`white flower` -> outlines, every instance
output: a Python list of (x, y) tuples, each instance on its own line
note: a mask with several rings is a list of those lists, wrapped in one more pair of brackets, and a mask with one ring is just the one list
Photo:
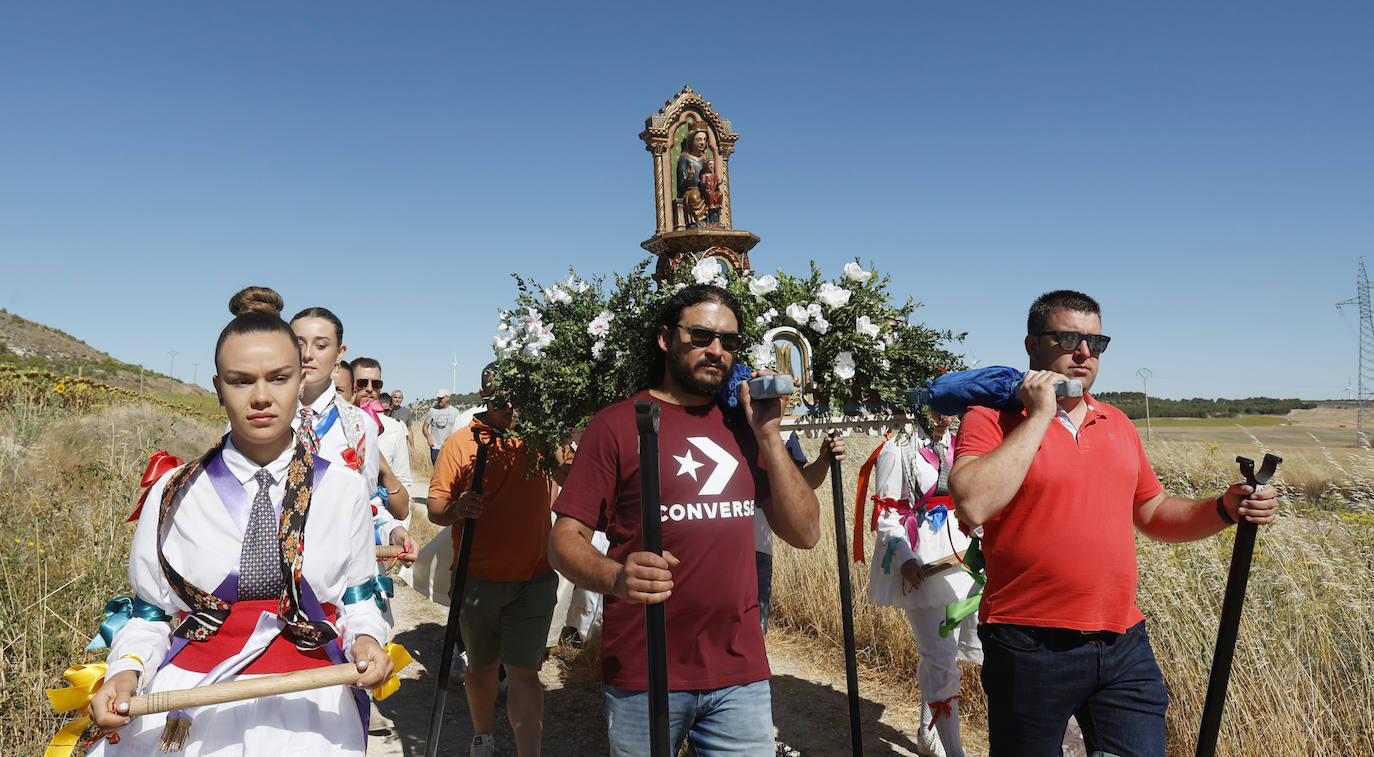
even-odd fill
[(881, 341), (875, 341), (873, 345), (874, 349), (880, 352), (885, 351), (886, 345)]
[(883, 358), (880, 363), (883, 370), (887, 371), (891, 369), (891, 364), (889, 360), (885, 358)]
[(848, 380), (854, 378), (856, 366), (852, 352), (847, 351), (842, 351), (837, 354), (834, 365), (835, 374), (841, 379)]
[(523, 352), (531, 357), (538, 358), (542, 357), (543, 350), (551, 344), (554, 340), (552, 332), (552, 326), (541, 328), (539, 334), (526, 342), (523, 348)]
[(584, 293), (590, 288), (587, 283), (576, 280), (574, 276), (571, 273), (564, 282), (569, 290), (576, 293)]
[(817, 298), (826, 305), (832, 308), (841, 307), (848, 303), (852, 293), (848, 290), (842, 288), (828, 282), (822, 284), (817, 293)]
[(543, 290), (544, 296), (549, 302), (553, 302), (567, 304), (572, 302), (572, 297), (556, 285), (551, 288), (547, 288)]
[(844, 273), (846, 278), (857, 283), (866, 283), (872, 278), (873, 273), (868, 271), (864, 271), (857, 262), (849, 262), (844, 267)]
[(748, 285), (750, 292), (757, 297), (761, 297), (766, 294), (775, 290), (779, 284), (777, 280), (772, 274), (764, 274), (764, 275), (750, 279)]
[(688, 285), (684, 282), (679, 282), (674, 285), (674, 291), (679, 291), (685, 288)]
[(810, 314), (807, 308), (795, 303), (788, 305), (785, 311), (788, 317), (796, 323), (800, 325), (806, 324), (810, 319)]
[(721, 274), (720, 263), (716, 258), (707, 258), (698, 262), (692, 269), (692, 274), (697, 284), (713, 284), (715, 279)]
[(592, 346), (592, 355), (594, 359), (600, 359), (603, 351), (605, 348), (605, 341), (598, 339)]
[(820, 334), (826, 334), (831, 324), (826, 320), (818, 315), (809, 325)]
[(872, 323), (870, 317), (866, 315), (861, 315), (856, 320), (856, 331), (860, 333), (875, 339), (879, 336), (880, 328), (878, 325)]
[(588, 335), (599, 338), (603, 336), (609, 331), (610, 323), (614, 316), (609, 310), (603, 310), (590, 322), (587, 328)]
[(770, 344), (757, 344), (750, 347), (747, 351), (749, 360), (748, 363), (752, 368), (766, 368), (770, 367), (773, 357), (773, 351)]
[(807, 312), (810, 318), (819, 318), (822, 311), (820, 304), (812, 303), (807, 306)]

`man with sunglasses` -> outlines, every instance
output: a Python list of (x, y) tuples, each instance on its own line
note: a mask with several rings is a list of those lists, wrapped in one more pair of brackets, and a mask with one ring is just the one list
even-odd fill
[[(411, 471), (408, 437), (408, 428), (401, 422), (384, 414), (379, 414), (378, 418), (382, 424), (382, 432), (378, 439), (379, 451), (395, 476), (408, 491), (413, 481)], [(353, 360), (354, 384), (353, 404), (360, 406), (369, 399), (380, 402), (381, 390), (384, 385), (380, 363), (369, 357), (361, 357)]]
[[(1234, 483), (1222, 495), (1194, 500), (1164, 493), (1129, 418), (1089, 394), (1109, 339), (1102, 334), (1099, 303), (1082, 293), (1059, 289), (1042, 295), (1031, 306), (1025, 343), (1030, 368), (1019, 392), (1025, 410), (970, 409), (962, 424), (949, 484), (961, 522), (982, 528), (987, 580), (980, 610), (979, 636), (984, 649), (982, 680), (987, 696), (991, 755), (1057, 755), (1069, 716), (1077, 716), (1089, 754), (1164, 756), (1167, 695), (1136, 600), (1137, 572), (1135, 529), (1156, 540), (1179, 542), (1206, 538), (1242, 518), (1264, 525), (1275, 520), (1276, 491)], [(1066, 378), (1082, 381), (1083, 397), (1056, 399), (1054, 385)]]
[[(774, 755), (769, 668), (760, 621), (754, 550), (754, 509), (763, 510), (774, 533), (795, 547), (809, 549), (819, 540), (819, 502), (780, 438), (782, 399), (751, 400), (746, 384), (740, 387), (742, 414), (723, 413), (717, 397), (731, 376), (742, 343), (740, 308), (729, 291), (699, 284), (681, 289), (664, 304), (646, 353), (654, 386), (595, 415), (582, 437), (572, 469), (554, 507), (557, 516), (549, 553), (555, 568), (574, 583), (605, 595), (600, 670), (611, 755), (637, 757), (650, 753), (644, 604), (667, 602), (669, 727), (673, 754), (686, 737), (697, 755)], [(635, 402), (648, 400), (660, 406), (662, 556), (642, 551)], [(597, 530), (605, 532), (611, 545), (605, 556), (590, 543)]]

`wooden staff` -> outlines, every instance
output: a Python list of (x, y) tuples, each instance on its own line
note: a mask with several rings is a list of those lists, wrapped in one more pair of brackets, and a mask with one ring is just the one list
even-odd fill
[(844, 512), (841, 461), (832, 458), (830, 475), (831, 475), (838, 566), (847, 678), (852, 750), (854, 757), (862, 757), (863, 752), (860, 717), (855, 635), (852, 604), (852, 594), (849, 569), (847, 537), (845, 531), (845, 516)]
[[(666, 640), (666, 609), (664, 603), (645, 604), (650, 745), (651, 757), (670, 757), (668, 702), (668, 686)], [(648, 401), (636, 401), (635, 406), (636, 423), (639, 435), (641, 518), (644, 551), (662, 555), (658, 432), (660, 422), (659, 405)]]
[(397, 545), (377, 545), (375, 548), (375, 555), (377, 560), (384, 560), (394, 558), (404, 553), (404, 547)]
[(335, 665), (266, 676), (258, 678), (225, 682), (187, 689), (167, 691), (132, 697), (129, 703), (128, 716), (133, 717), (182, 709), (212, 705), (341, 685), (355, 686), (361, 675), (355, 663), (343, 663)]
[[(425, 757), (437, 757), (442, 718), (446, 702), (447, 689), (450, 679), (450, 669), (459, 635), (459, 622), (468, 566), (476, 523), (476, 518), (469, 518), (464, 525), (457, 561), (452, 575), (448, 618), (426, 741)], [(481, 432), (475, 427), (471, 430), (478, 446), (473, 469), (472, 492), (481, 494), (487, 456), (490, 440), (485, 440)], [(497, 429), (491, 429), (492, 436), (499, 436), (502, 432)]]

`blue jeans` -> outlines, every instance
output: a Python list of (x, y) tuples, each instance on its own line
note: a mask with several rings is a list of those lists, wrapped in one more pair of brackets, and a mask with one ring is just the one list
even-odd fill
[[(715, 757), (719, 755), (733, 755), (749, 757), (772, 757), (776, 754), (771, 706), (771, 692), (769, 680), (749, 684), (709, 690), (669, 691), (669, 724), (670, 754), (676, 755), (684, 739), (689, 741), (689, 754), (693, 757)], [(647, 692), (627, 690), (603, 685), (603, 712), (607, 722), (611, 757), (644, 757), (651, 754), (649, 739), (650, 729)]]
[(1122, 633), (1092, 632), (991, 623), (980, 624), (978, 630), (985, 656), (980, 678), (987, 695), (990, 756), (1015, 755), (1019, 757), (1057, 756), (1069, 716), (1075, 715), (1081, 727), (1088, 752), (1134, 757), (1164, 757), (1165, 749), (1167, 694), (1143, 621)]

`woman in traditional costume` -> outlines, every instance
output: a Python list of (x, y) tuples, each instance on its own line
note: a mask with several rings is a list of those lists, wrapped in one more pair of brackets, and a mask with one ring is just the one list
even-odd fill
[[(362, 474), (367, 498), (370, 502), (376, 494), (380, 471), (377, 423), (364, 412), (339, 395), (331, 376), (348, 349), (343, 342), (343, 325), (335, 314), (323, 307), (309, 307), (297, 313), (290, 323), (300, 349), (303, 376), (300, 406), (292, 423), (298, 438), (310, 451), (329, 461), (346, 466)], [(410, 565), (418, 555), (405, 526), (388, 512), (384, 502), (373, 514), (377, 543), (405, 547), (403, 561)]]
[(953, 435), (948, 432), (954, 417), (935, 415), (929, 437), (918, 427), (884, 442), (876, 452), (874, 506), (878, 533), (870, 566), (869, 599), (874, 605), (900, 607), (907, 615), (915, 637), (918, 654), (918, 682), (923, 701), (918, 743), (925, 755), (940, 755), (940, 745), (947, 757), (964, 756), (960, 738), (958, 696), (962, 677), (955, 659), (981, 664), (982, 654), (975, 630), (976, 615), (968, 618), (943, 637), (939, 631), (948, 605), (978, 593), (974, 576), (957, 564), (926, 576), (921, 567), (965, 551), (971, 541), (959, 529), (948, 494), (948, 473), (953, 461)]
[(214, 386), (230, 423), (230, 433), (199, 459), (169, 471), (149, 488), (130, 550), (129, 573), (135, 597), (131, 617), (111, 638), (106, 679), (89, 704), (93, 720), (105, 732), (118, 729), (118, 738), (96, 744), (91, 755), (147, 755), (155, 752), (164, 730), (183, 733), (185, 755), (364, 755), (367, 705), (360, 689), (337, 686), (133, 718), (126, 717), (130, 696), (191, 688), (228, 680), (327, 666), (347, 660), (357, 663), (359, 687), (376, 688), (390, 676), (394, 666), (382, 647), (390, 628), (378, 605), (373, 530), (359, 473), (306, 452), (291, 428), (301, 384), (301, 360), (294, 333), (280, 318), (281, 298), (271, 290), (253, 287), (236, 294), (229, 306), (235, 317), (223, 330), (216, 345)]

